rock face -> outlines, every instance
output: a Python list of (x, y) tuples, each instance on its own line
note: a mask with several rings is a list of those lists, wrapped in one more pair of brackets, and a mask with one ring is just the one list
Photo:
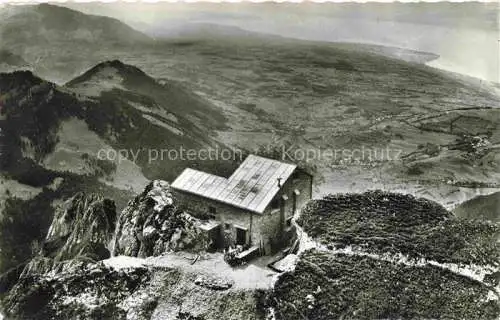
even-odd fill
[(148, 185), (143, 193), (130, 202), (120, 215), (116, 231), (116, 238), (114, 248), (114, 254), (138, 257), (156, 256), (168, 251), (198, 251), (205, 250), (208, 240), (204, 234), (195, 227), (196, 222), (194, 218), (176, 209), (168, 183), (161, 180), (155, 180)]
[(106, 247), (112, 236), (115, 227), (116, 211), (115, 205), (113, 201), (94, 194), (87, 195), (80, 192), (71, 199), (66, 202), (62, 210), (57, 211), (47, 235), (42, 251), (43, 256), (54, 256), (56, 261), (60, 261), (84, 255), (99, 260), (110, 257), (110, 253)]
[(38, 254), (23, 269), (17, 282), (8, 291), (2, 301), (2, 305), (8, 317), (14, 319), (81, 319), (126, 318), (126, 311), (117, 309), (116, 303), (126, 298), (141, 285), (146, 285), (149, 278), (149, 269), (139, 267), (128, 270), (114, 270), (97, 261), (111, 257), (107, 247), (112, 237), (115, 228), (116, 210), (114, 202), (95, 194), (87, 194), (80, 192), (66, 202), (55, 214), (50, 228)]
[[(150, 274), (149, 269), (142, 267), (117, 270), (106, 267), (101, 263), (89, 264), (85, 262), (79, 262), (67, 267), (57, 273), (38, 275), (29, 275), (22, 277), (3, 301), (3, 307), (10, 319), (127, 319), (128, 309), (119, 303), (125, 301), (134, 292), (145, 286), (149, 286)], [(145, 300), (143, 304), (135, 304), (134, 313), (143, 315), (140, 319), (148, 319), (151, 311)]]
[(0, 309), (7, 319), (97, 319), (137, 320), (178, 319), (247, 319), (252, 320), (263, 319), (264, 292), (236, 288), (234, 280), (219, 274), (200, 274), (193, 270), (161, 265), (151, 259), (136, 258), (160, 254), (166, 251), (202, 251), (207, 245), (206, 237), (196, 227), (198, 220), (177, 210), (167, 183), (163, 181), (154, 181), (146, 187), (143, 193), (133, 199), (119, 217), (115, 233), (115, 253), (124, 256), (101, 260), (109, 256), (106, 246), (113, 234), (115, 213), (113, 202), (94, 195), (77, 194), (56, 212), (50, 229), (39, 253), (23, 269), (7, 274), (0, 282)]
[(45, 240), (42, 244), (40, 251), (26, 266), (21, 274), (21, 278), (29, 275), (44, 274), (55, 270), (63, 265), (72, 264), (72, 259), (96, 261), (108, 258), (110, 254), (107, 246), (111, 239), (115, 227), (116, 211), (114, 202), (95, 194), (87, 194), (80, 192), (70, 199), (56, 212)]

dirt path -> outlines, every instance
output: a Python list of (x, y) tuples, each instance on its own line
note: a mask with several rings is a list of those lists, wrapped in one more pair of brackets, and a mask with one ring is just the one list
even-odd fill
[(183, 252), (178, 253), (167, 253), (161, 256), (155, 257), (150, 257), (145, 259), (139, 258), (121, 256), (113, 257), (104, 261), (105, 265), (118, 269), (122, 268), (144, 266), (177, 268), (185, 272), (231, 281), (233, 285), (231, 289), (236, 290), (245, 289), (269, 289), (273, 287), (274, 279), (277, 273), (267, 268), (262, 266), (257, 262), (252, 262), (246, 265), (240, 267), (234, 268), (228, 265), (223, 259), (223, 253), (207, 253), (203, 254), (193, 263), (197, 255)]
[(340, 249), (329, 249), (324, 245), (313, 239), (303, 231), (303, 229), (296, 225), (301, 243), (299, 250), (299, 254), (310, 249), (315, 249), (324, 252), (331, 253), (332, 255), (339, 254), (344, 254), (354, 256), (363, 256), (396, 264), (402, 264), (407, 266), (418, 267), (429, 265), (448, 270), (454, 273), (482, 283), (490, 287), (495, 296), (495, 300), (500, 300), (500, 286), (492, 287), (484, 282), (485, 275), (499, 270), (498, 268), (492, 267), (484, 267), (475, 265), (463, 266), (452, 263), (441, 263), (431, 260), (424, 259), (416, 260), (412, 260), (401, 254), (389, 254), (385, 255), (373, 254), (350, 246)]

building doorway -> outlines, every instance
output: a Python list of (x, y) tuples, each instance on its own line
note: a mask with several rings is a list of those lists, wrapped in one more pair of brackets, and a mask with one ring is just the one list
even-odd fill
[(235, 227), (236, 231), (236, 243), (237, 245), (241, 245), (243, 246), (247, 244), (247, 230), (243, 228), (237, 227)]

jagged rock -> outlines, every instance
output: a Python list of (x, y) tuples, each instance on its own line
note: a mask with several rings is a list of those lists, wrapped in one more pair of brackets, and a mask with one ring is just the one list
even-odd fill
[(168, 183), (161, 180), (155, 180), (147, 186), (144, 192), (131, 201), (121, 214), (118, 220), (114, 250), (114, 255), (124, 255), (138, 257), (156, 256), (168, 251), (188, 250), (193, 251), (205, 250), (208, 240), (205, 235), (195, 227), (195, 220), (190, 216), (177, 210)]
[(57, 271), (80, 262), (90, 262), (109, 258), (110, 252), (106, 247), (111, 239), (115, 227), (116, 211), (114, 202), (95, 194), (87, 195), (80, 192), (66, 202), (56, 213), (40, 251), (24, 268), (20, 276), (21, 278), (33, 275), (41, 275)]
[[(106, 247), (112, 236), (114, 231), (116, 215), (116, 208), (113, 201), (94, 194), (87, 195), (80, 192), (64, 204), (63, 208), (57, 211), (50, 227), (42, 250), (42, 254), (48, 256), (54, 256), (56, 261), (61, 261), (74, 258), (78, 256), (87, 256), (96, 260), (106, 259), (111, 255)], [(60, 248), (58, 244), (63, 244)]]

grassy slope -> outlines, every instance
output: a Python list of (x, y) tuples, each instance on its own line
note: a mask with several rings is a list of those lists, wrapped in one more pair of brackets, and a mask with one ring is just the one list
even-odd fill
[[(427, 264), (413, 264), (412, 258), (458, 264), (464, 266), (472, 264), (498, 266), (498, 225), (489, 223), (458, 220), (440, 206), (432, 202), (407, 196), (377, 192), (358, 195), (350, 194), (331, 196), (311, 202), (303, 212), (298, 222), (307, 234), (332, 251), (311, 250), (302, 253), (294, 271), (283, 274), (279, 279), (270, 300), (278, 319), (374, 319), (399, 318), (496, 319), (500, 313), (500, 306), (493, 287), (498, 285), (497, 274), (488, 274), (481, 282), (437, 266)], [(352, 254), (334, 253), (334, 249), (352, 246)], [(366, 255), (355, 254), (361, 249)], [(401, 259), (400, 254), (411, 259)]]
[(104, 267), (92, 265), (58, 273), (55, 277), (24, 277), (16, 285), (11, 293), (4, 299), (5, 307), (12, 315), (25, 319), (73, 319), (77, 318), (94, 319), (128, 319), (132, 318), (143, 319), (170, 319), (203, 320), (219, 319), (238, 320), (244, 319), (253, 320), (264, 319), (264, 308), (262, 303), (265, 298), (265, 293), (258, 290), (214, 290), (194, 284), (199, 275), (181, 270), (168, 268), (132, 268), (123, 270), (110, 270)]
[(0, 51), (0, 65), (5, 64), (9, 66), (18, 67), (25, 65), (26, 65), (26, 60), (25, 62), (23, 58), (18, 55), (14, 54), (8, 50), (2, 49)]
[(439, 318), (452, 319), (495, 319), (500, 313), (500, 308), (496, 301), (487, 299), (489, 289), (480, 283), (433, 266), (415, 267), (394, 264), (365, 257), (354, 257), (309, 251), (303, 254), (294, 272), (283, 275), (277, 282), (272, 305), (275, 307), (277, 319), (313, 319), (317, 320), (338, 319), (435, 319)]
[[(101, 61), (119, 58), (123, 62), (136, 66), (161, 82), (171, 83), (173, 79), (223, 110), (229, 128), (218, 130), (220, 142), (250, 149), (273, 141), (276, 136), (290, 138), (302, 148), (318, 151), (337, 151), (338, 155), (332, 161), (328, 155), (316, 163), (321, 168), (323, 174), (336, 181), (355, 181), (352, 191), (361, 191), (371, 188), (397, 189), (416, 193), (444, 203), (453, 203), (471, 194), (457, 188), (470, 187), (498, 186), (499, 172), (499, 110), (489, 108), (498, 106), (500, 100), (486, 89), (438, 70), (418, 64), (395, 60), (368, 52), (373, 50), (362, 45), (318, 43), (287, 39), (259, 37), (254, 35), (241, 41), (233, 37), (217, 37), (213, 39), (188, 38), (140, 45), (113, 45), (97, 51), (92, 46), (63, 37), (43, 43), (25, 43), (31, 52), (38, 52), (43, 58), (37, 65), (39, 73), (57, 81), (68, 81)], [(483, 135), (487, 143), (477, 150), (463, 142), (463, 135), (469, 136)], [(350, 188), (339, 183), (338, 187), (319, 183), (319, 192), (324, 194)], [(368, 150), (363, 160), (343, 156), (341, 152), (363, 149)], [(131, 101), (138, 101), (119, 90), (118, 94)], [(153, 92), (154, 96), (165, 102), (160, 92)], [(38, 57), (23, 57), (30, 63)]]
[(473, 264), (498, 266), (498, 254), (500, 248), (496, 241), (500, 233), (499, 226), (488, 222), (457, 219), (452, 214), (436, 203), (423, 199), (417, 199), (411, 196), (385, 193), (375, 191), (359, 194), (332, 195), (309, 203), (298, 221), (307, 233), (329, 247), (344, 247), (349, 245), (378, 254), (388, 253), (397, 254), (401, 253), (411, 258), (432, 260), (443, 263)]

